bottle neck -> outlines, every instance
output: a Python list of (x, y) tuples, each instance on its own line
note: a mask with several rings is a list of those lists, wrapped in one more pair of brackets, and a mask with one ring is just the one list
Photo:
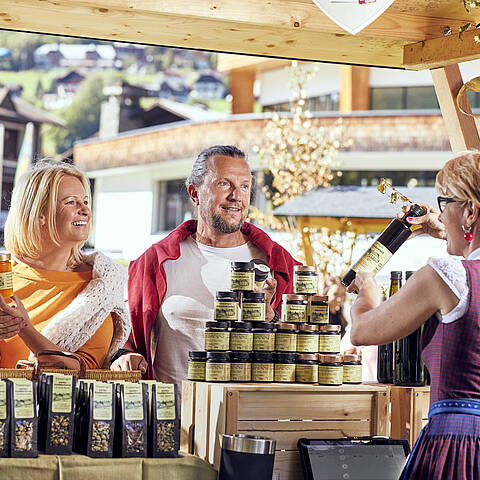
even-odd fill
[(392, 280), (390, 286), (389, 296), (391, 297), (394, 294), (398, 292), (398, 291), (401, 287), (401, 280)]

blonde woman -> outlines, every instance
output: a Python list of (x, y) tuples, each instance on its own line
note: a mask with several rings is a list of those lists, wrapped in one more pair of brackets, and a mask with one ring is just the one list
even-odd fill
[[(91, 223), (90, 190), (88, 179), (75, 166), (65, 163), (54, 163), (43, 161), (36, 164), (21, 177), (13, 192), (11, 205), (5, 227), (5, 247), (13, 256), (13, 271), (14, 295), (8, 304), (0, 296), (0, 367), (14, 368), (18, 360), (25, 359), (43, 350), (64, 350), (76, 353), (82, 357), (88, 368), (108, 368), (111, 357), (125, 343), (130, 331), (130, 323), (123, 299), (123, 292), (126, 276), (124, 269), (99, 252), (86, 255), (81, 250), (88, 237)], [(64, 359), (65, 367), (78, 369), (78, 361), (70, 359)]]
[(422, 225), (413, 235), (424, 233), (446, 240), (448, 253), (459, 257), (430, 259), (427, 265), (416, 272), (399, 292), (383, 303), (381, 290), (371, 274), (359, 272), (347, 291), (357, 290), (359, 294), (351, 309), (352, 320), (351, 341), (357, 345), (385, 344), (408, 335), (426, 322), (422, 338), (422, 354), (431, 376), (431, 391), (429, 421), (419, 437), (401, 479), (476, 480), (480, 477), (480, 334), (480, 152), (466, 152), (447, 162), (437, 176), (438, 201), (439, 211), (426, 205), (427, 214), (422, 217), (407, 219), (412, 223)]

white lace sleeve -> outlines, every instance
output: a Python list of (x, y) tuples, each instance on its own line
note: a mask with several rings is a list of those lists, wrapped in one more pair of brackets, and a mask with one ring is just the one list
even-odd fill
[(458, 298), (460, 300), (455, 307), (449, 312), (443, 315), (437, 313), (438, 318), (444, 323), (450, 323), (462, 317), (468, 308), (468, 303), (469, 289), (467, 283), (466, 272), (460, 258), (451, 257), (453, 258), (430, 258), (428, 263), (444, 281)]

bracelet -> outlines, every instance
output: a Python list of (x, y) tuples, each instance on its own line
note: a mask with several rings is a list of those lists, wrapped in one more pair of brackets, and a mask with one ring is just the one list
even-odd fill
[(112, 356), (110, 362), (111, 364), (119, 358), (125, 354), (134, 353), (133, 351), (127, 349), (121, 348)]

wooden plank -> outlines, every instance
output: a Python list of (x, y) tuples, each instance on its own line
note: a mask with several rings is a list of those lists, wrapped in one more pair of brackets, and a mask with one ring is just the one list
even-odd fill
[(208, 462), (215, 466), (213, 467), (218, 470), (220, 465), (221, 443), (221, 436), (225, 433), (226, 423), (226, 406), (225, 389), (223, 385), (213, 384), (210, 388), (210, 404), (209, 408), (210, 412), (209, 422), (208, 443)]
[[(458, 65), (450, 65), (446, 67), (431, 70), (431, 73), (435, 89), (447, 130), (453, 152), (461, 152), (470, 149), (476, 149), (480, 148), (480, 139), (476, 125), (473, 116), (466, 115), (459, 110), (456, 101), (456, 97), (463, 83), (461, 74)], [(466, 112), (471, 113), (469, 105), (466, 105)], [(480, 52), (480, 47), (477, 47)]]
[(411, 420), (410, 442), (412, 447), (418, 437), (423, 426), (424, 403), (423, 399), (424, 395), (422, 392), (416, 391), (414, 388), (412, 397), (413, 401), (413, 406)]
[(410, 387), (391, 387), (391, 438), (406, 438), (410, 439), (412, 419), (413, 399), (413, 389)]
[(349, 65), (343, 65), (341, 68), (341, 86), (339, 98), (339, 111), (347, 113), (359, 110), (369, 110), (370, 106), (370, 87), (369, 82), (370, 72), (369, 68)]
[(181, 425), (180, 448), (181, 451), (193, 454), (193, 440), (195, 420), (195, 390), (196, 386), (194, 382), (184, 381), (182, 384), (182, 393), (181, 416)]
[[(274, 469), (274, 473), (273, 478), (278, 478), (281, 480), (301, 480), (303, 476), (299, 452), (297, 451), (276, 451), (275, 454)], [(279, 477), (275, 477), (275, 475), (279, 475)]]
[(253, 113), (255, 100), (253, 88), (256, 76), (255, 69), (247, 69), (245, 70), (232, 71), (229, 78), (229, 85), (230, 93), (232, 96), (232, 114)]
[(372, 431), (373, 429), (372, 435), (389, 436), (390, 430), (389, 412), (390, 402), (390, 391), (385, 392), (378, 392), (374, 393), (372, 407)]
[(194, 443), (194, 454), (198, 456), (202, 459), (208, 461), (209, 443), (210, 411), (210, 384), (198, 382), (196, 382), (195, 418)]

